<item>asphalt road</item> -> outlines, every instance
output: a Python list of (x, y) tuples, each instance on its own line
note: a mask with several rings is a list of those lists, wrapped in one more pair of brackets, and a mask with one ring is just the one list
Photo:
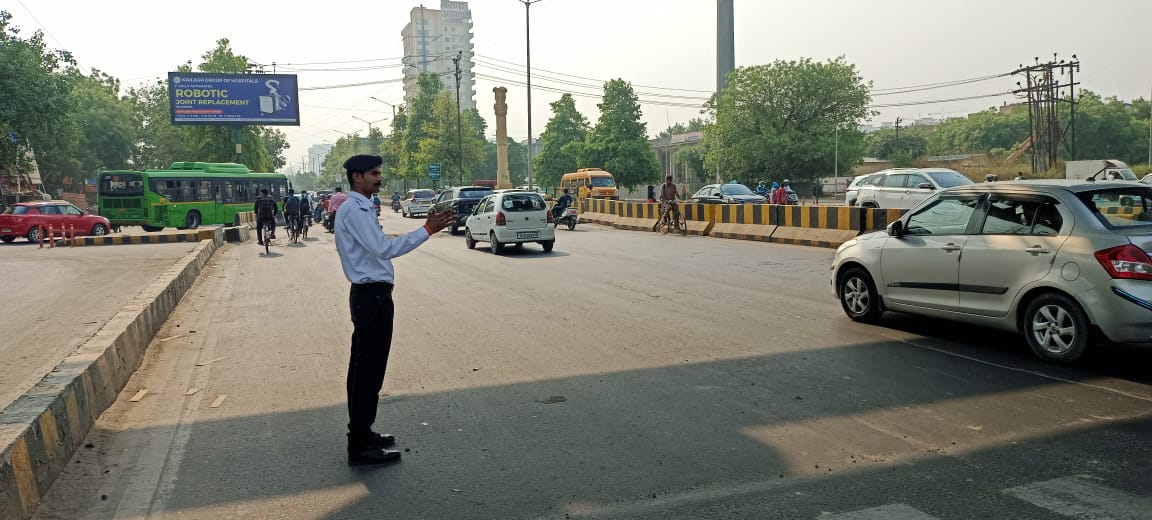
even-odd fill
[[(377, 427), (397, 435), (405, 460), (394, 466), (348, 469), (344, 451), (344, 379), (351, 326), (344, 282), (331, 236), (323, 233), (301, 246), (278, 246), (269, 258), (254, 244), (224, 246), (153, 343), (148, 358), (46, 499), (40, 519), (203, 518), (353, 519), (776, 518), (801, 519), (1152, 518), (1152, 355), (1146, 351), (1110, 350), (1075, 368), (1052, 367), (1032, 358), (1022, 341), (1008, 334), (895, 315), (879, 326), (855, 324), (844, 317), (827, 286), (830, 250), (695, 237), (666, 236), (582, 225), (572, 232), (560, 229), (555, 252), (545, 255), (533, 244), (500, 256), (465, 249), (463, 238), (443, 233), (398, 260), (396, 333)], [(388, 213), (381, 219), (390, 233), (414, 228), (420, 224)], [(142, 388), (149, 391), (137, 404), (127, 400)]]
[(195, 248), (195, 243), (113, 246), (43, 249), (22, 239), (10, 244), (0, 244), (0, 271), (3, 282), (3, 311), (0, 320), (0, 410), (37, 383), (65, 357), (93, 335), (114, 315), (162, 273)]

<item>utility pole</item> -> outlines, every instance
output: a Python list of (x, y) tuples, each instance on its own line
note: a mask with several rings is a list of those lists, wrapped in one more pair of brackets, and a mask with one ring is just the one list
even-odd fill
[(460, 107), (460, 84), (461, 76), (460, 61), (462, 58), (462, 51), (458, 51), (458, 55), (453, 60), (455, 68), (456, 95), (457, 109), (457, 150), (459, 174), (459, 182), (462, 186), (464, 173), (462, 151), (463, 146), (461, 129), (462, 127), (462, 111)]
[(518, 0), (526, 6), (526, 60), (527, 108), (528, 112), (527, 121), (528, 130), (527, 145), (527, 171), (529, 182), (529, 189), (532, 189), (534, 185), (534, 180), (532, 164), (532, 149), (533, 143), (532, 120), (531, 95), (532, 90), (531, 85), (531, 61), (530, 38), (530, 9), (531, 5), (542, 0)]
[(900, 129), (902, 122), (902, 117), (897, 117), (895, 121), (895, 144), (894, 148), (893, 153), (897, 153), (899, 151), (900, 143)]
[[(1076, 88), (1075, 73), (1080, 71), (1080, 63), (1076, 55), (1072, 55), (1072, 60), (1057, 60), (1057, 55), (1053, 53), (1053, 58), (1047, 62), (1040, 62), (1037, 56), (1032, 66), (1020, 66), (1012, 75), (1024, 74), (1024, 82), (1017, 82), (1018, 89), (1012, 94), (1026, 94), (1029, 112), (1032, 166), (1032, 174), (1054, 168), (1059, 158), (1061, 145), (1070, 159), (1077, 159), (1077, 149), (1075, 123), (1076, 107)], [(1070, 117), (1067, 124), (1062, 126), (1059, 107), (1068, 102), (1070, 109)], [(1062, 80), (1066, 74), (1067, 81)]]
[[(716, 36), (717, 40), (716, 51), (717, 82), (716, 93), (718, 102), (727, 83), (727, 76), (735, 69), (734, 44), (734, 0), (717, 0), (717, 25)], [(721, 183), (721, 169), (717, 161), (715, 183)], [(721, 144), (717, 138), (716, 146), (719, 148)]]

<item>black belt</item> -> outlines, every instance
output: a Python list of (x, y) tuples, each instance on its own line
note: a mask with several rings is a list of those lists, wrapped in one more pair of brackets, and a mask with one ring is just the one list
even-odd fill
[(363, 283), (352, 284), (351, 289), (352, 293), (381, 294), (391, 294), (394, 288), (394, 284), (389, 282), (369, 282)]

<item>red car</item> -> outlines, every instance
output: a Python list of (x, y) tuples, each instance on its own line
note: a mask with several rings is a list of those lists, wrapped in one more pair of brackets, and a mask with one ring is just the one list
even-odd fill
[(98, 215), (89, 214), (66, 201), (40, 201), (17, 203), (10, 206), (0, 216), (0, 242), (11, 243), (18, 237), (25, 237), (31, 242), (39, 242), (42, 236), (47, 234), (49, 226), (59, 235), (64, 230), (74, 226), (76, 236), (90, 235), (99, 236), (106, 235), (111, 227), (108, 219)]

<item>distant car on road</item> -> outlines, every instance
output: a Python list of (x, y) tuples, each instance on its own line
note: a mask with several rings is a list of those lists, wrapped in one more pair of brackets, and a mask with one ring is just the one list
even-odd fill
[(0, 241), (10, 243), (19, 237), (25, 237), (31, 242), (38, 242), (50, 227), (58, 234), (62, 230), (74, 228), (76, 236), (102, 236), (107, 234), (111, 227), (108, 219), (98, 215), (90, 214), (66, 201), (53, 200), (45, 201), (16, 203), (8, 207), (0, 217)]
[(411, 189), (401, 198), (401, 212), (403, 217), (414, 217), (418, 215), (426, 215), (431, 207), (437, 193), (431, 189)]
[(468, 186), (464, 187), (451, 187), (440, 192), (433, 202), (433, 210), (439, 212), (450, 208), (456, 212), (456, 223), (450, 226), (450, 232), (453, 236), (458, 233), (460, 227), (464, 227), (467, 218), (472, 212), (476, 204), (485, 196), (492, 193), (492, 188), (483, 186)]
[(717, 204), (743, 204), (747, 203), (762, 204), (766, 202), (766, 198), (756, 194), (745, 185), (737, 183), (730, 183), (726, 184), (711, 184), (703, 187), (690, 197), (689, 202)]
[(472, 214), (468, 216), (465, 226), (466, 244), (469, 249), (474, 249), (478, 241), (488, 242), (492, 253), (499, 255), (504, 245), (519, 246), (526, 242), (538, 242), (543, 248), (544, 252), (551, 252), (554, 246), (555, 234), (552, 216), (543, 197), (538, 193), (515, 190), (499, 190), (486, 196), (477, 203)]
[[(1038, 179), (974, 184), (937, 192), (882, 231), (863, 235), (841, 244), (833, 259), (831, 285), (849, 319), (865, 322), (876, 322), (885, 311), (896, 311), (998, 328), (1022, 334), (1035, 354), (1049, 361), (1071, 363), (1080, 358), (1097, 339), (1117, 343), (1152, 343), (1152, 187), (1137, 184)], [(1127, 208), (1103, 206), (1124, 196), (1134, 203)]]
[(913, 207), (940, 190), (964, 185), (975, 184), (972, 180), (960, 173), (950, 169), (938, 168), (899, 168), (878, 172), (879, 177), (875, 179), (867, 179), (871, 184), (865, 183), (858, 188), (856, 204), (863, 207), (908, 209)]

